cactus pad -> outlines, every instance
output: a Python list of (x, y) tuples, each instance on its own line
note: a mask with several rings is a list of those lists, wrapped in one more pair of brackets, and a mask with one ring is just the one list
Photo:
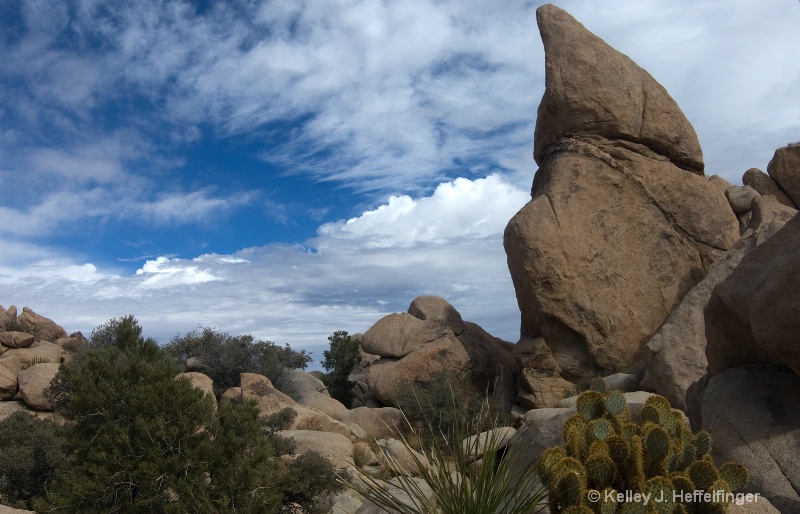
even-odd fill
[(720, 478), (726, 482), (732, 491), (740, 490), (745, 487), (749, 479), (749, 474), (746, 468), (740, 464), (736, 463), (728, 463), (719, 468)]

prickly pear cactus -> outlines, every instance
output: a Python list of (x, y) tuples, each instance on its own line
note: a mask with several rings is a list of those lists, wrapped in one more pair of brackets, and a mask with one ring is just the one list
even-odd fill
[(546, 449), (539, 460), (540, 478), (547, 488), (549, 508), (552, 514), (586, 513), (605, 514), (721, 514), (726, 512), (735, 491), (744, 488), (748, 479), (747, 469), (736, 463), (729, 463), (717, 469), (710, 455), (712, 441), (709, 434), (703, 430), (695, 434), (685, 425), (681, 411), (673, 409), (666, 398), (655, 395), (647, 400), (642, 410), (640, 424), (632, 421), (629, 407), (620, 391), (608, 391), (598, 385), (597, 389), (586, 391), (578, 397), (575, 414), (565, 421), (563, 433), (564, 446)]

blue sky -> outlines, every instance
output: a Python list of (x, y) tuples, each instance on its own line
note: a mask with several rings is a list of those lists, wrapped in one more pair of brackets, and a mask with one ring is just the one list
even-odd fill
[[(336, 330), (364, 331), (386, 313), (405, 310), (415, 296), (432, 293), (447, 298), (463, 315), (503, 339), (517, 340), (519, 316), (502, 246), (502, 231), (509, 218), (527, 201), (535, 166), (531, 157), (535, 112), (544, 89), (544, 57), (535, 22), (536, 2), (410, 0), (202, 1), (2, 0), (0, 12), (0, 305), (28, 306), (72, 330), (88, 331), (111, 317), (136, 314), (147, 333), (162, 342), (203, 325), (310, 349), (319, 359), (328, 334)], [(646, 68), (673, 95), (697, 130), (708, 170), (737, 184), (748, 167), (764, 169), (776, 148), (800, 139), (800, 2), (786, 0), (713, 2), (692, 0), (628, 2), (556, 1), (599, 36)]]

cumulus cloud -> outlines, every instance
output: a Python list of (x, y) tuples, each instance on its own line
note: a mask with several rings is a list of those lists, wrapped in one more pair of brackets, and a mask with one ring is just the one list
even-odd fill
[(275, 244), (244, 249), (231, 255), (206, 254), (190, 259), (160, 257), (147, 261), (133, 276), (101, 272), (91, 264), (60, 262), (49, 268), (28, 265), (23, 271), (0, 267), (0, 280), (24, 282), (26, 287), (17, 289), (13, 301), (21, 305), (35, 305), (40, 312), (66, 325), (67, 330), (88, 330), (108, 318), (134, 313), (150, 334), (165, 342), (177, 334), (208, 324), (235, 333), (252, 333), (259, 337), (310, 349), (323, 347), (327, 336), (335, 330), (364, 331), (386, 313), (406, 310), (412, 298), (425, 294), (445, 296), (467, 319), (478, 323), (494, 334), (515, 341), (518, 328), (518, 312), (502, 246), (502, 231), (507, 221), (528, 199), (527, 194), (494, 175), (483, 179), (459, 179), (440, 185), (430, 196), (393, 198), (357, 217), (320, 226), (317, 237), (300, 245)]
[(361, 240), (366, 248), (386, 248), (408, 246), (425, 243), (444, 243), (454, 239), (491, 237), (501, 233), (508, 220), (529, 198), (528, 194), (504, 182), (499, 175), (495, 174), (483, 179), (471, 180), (462, 177), (439, 185), (431, 196), (415, 200), (407, 195), (390, 197), (388, 202), (355, 218), (326, 224), (320, 227), (318, 248), (326, 248), (340, 240)]
[[(535, 2), (512, 0), (504, 3), (415, 0), (400, 2), (330, 0), (199, 3), (180, 0), (121, 2), (109, 10), (105, 1), (75, 0), (69, 10), (53, 0), (20, 2), (27, 26), (0, 39), (0, 263), (1, 300), (30, 305), (72, 329), (87, 330), (110, 317), (134, 313), (161, 341), (203, 323), (311, 348), (335, 329), (364, 330), (387, 312), (402, 310), (419, 293), (446, 296), (465, 317), (512, 341), (518, 328), (516, 304), (502, 249), (502, 228), (526, 199), (534, 167), (530, 157), (536, 108), (543, 91), (544, 57), (535, 26)], [(709, 171), (736, 183), (749, 166), (765, 167), (775, 148), (796, 140), (800, 127), (798, 71), (800, 4), (783, 0), (713, 2), (709, 0), (577, 1), (562, 4), (586, 26), (645, 68), (672, 93), (698, 131)], [(255, 205), (289, 226), (291, 209), (319, 219), (346, 218), (327, 205), (292, 205), (259, 191), (227, 189), (228, 170), (208, 181), (181, 178), (183, 151), (202, 144), (204, 135), (265, 142), (260, 157), (284, 176), (300, 176), (313, 184), (328, 182), (360, 194), (355, 201), (365, 206), (356, 217), (320, 224), (316, 237), (296, 245), (271, 242), (224, 254), (149, 256), (137, 274), (107, 269), (79, 250), (56, 249), (43, 240), (67, 226), (93, 228), (98, 221), (140, 220), (138, 228), (184, 227)]]

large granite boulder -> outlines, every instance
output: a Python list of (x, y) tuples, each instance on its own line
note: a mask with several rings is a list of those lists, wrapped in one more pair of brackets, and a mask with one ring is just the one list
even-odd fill
[(423, 296), (413, 300), (406, 313), (394, 313), (384, 317), (363, 334), (361, 338), (361, 347), (364, 352), (384, 357), (402, 358), (410, 353), (415, 349), (425, 344), (447, 336), (458, 336), (464, 331), (465, 325), (459, 313), (443, 298), (432, 296)]
[(701, 149), (694, 130), (676, 103), (662, 86), (647, 72), (625, 55), (615, 50), (560, 8), (548, 4), (537, 8), (537, 21), (545, 50), (546, 88), (538, 110), (535, 133), (534, 154), (537, 163), (543, 163), (551, 145), (564, 135), (598, 135), (610, 139), (620, 139), (642, 143), (682, 167), (701, 174), (704, 167)]
[(708, 370), (711, 375), (721, 374), (727, 368), (751, 363), (766, 362), (788, 367), (800, 376), (800, 345), (797, 341), (800, 333), (800, 317), (797, 312), (800, 300), (800, 217), (796, 215), (770, 238), (747, 255), (727, 278), (715, 287), (705, 310)]
[(378, 439), (395, 438), (399, 437), (407, 431), (408, 423), (403, 414), (399, 409), (392, 407), (375, 408), (359, 407), (348, 411), (340, 420), (347, 425), (355, 424), (361, 427), (367, 435), (368, 440), (373, 441)]
[(763, 196), (769, 195), (773, 196), (782, 204), (789, 207), (795, 208), (797, 207), (791, 199), (777, 184), (769, 175), (756, 168), (750, 168), (744, 174), (742, 178), (743, 184), (751, 187)]
[(796, 206), (800, 206), (800, 144), (793, 144), (788, 146), (780, 148), (776, 150), (772, 159), (769, 163), (767, 169), (768, 174), (791, 199)]
[(662, 326), (646, 345), (644, 355), (646, 374), (643, 386), (652, 389), (669, 400), (674, 407), (689, 413), (686, 395), (690, 388), (697, 385), (706, 372), (706, 323), (703, 310), (716, 286), (728, 277), (745, 256), (760, 244), (767, 240), (798, 212), (780, 203), (773, 196), (763, 196), (753, 200), (752, 216), (743, 238), (720, 260), (713, 265), (704, 279), (688, 293)]
[[(393, 405), (393, 396), (399, 385), (426, 383), (443, 371), (461, 381), (470, 383), (481, 390), (493, 390), (497, 364), (502, 364), (515, 373), (518, 369), (509, 349), (503, 341), (490, 335), (476, 324), (462, 321), (460, 315), (446, 300), (436, 297), (422, 297), (414, 300), (406, 313), (388, 315), (380, 320), (362, 336), (362, 347), (369, 353), (383, 356), (367, 369), (365, 381), (370, 391), (385, 405)], [(401, 340), (407, 336), (412, 342), (407, 344)]]
[(548, 5), (536, 10), (546, 56), (546, 90), (539, 110), (535, 140), (535, 157), (540, 166), (534, 178), (531, 201), (512, 218), (505, 230), (504, 243), (521, 313), (521, 338), (543, 337), (556, 359), (560, 377), (573, 381), (583, 376), (633, 371), (640, 366), (642, 348), (682, 299), (704, 277), (709, 267), (739, 239), (739, 223), (720, 188), (702, 175), (702, 157), (694, 130), (666, 91), (641, 68), (588, 31), (561, 9)]
[(5, 332), (0, 332), (0, 344), (8, 348), (28, 348), (34, 343), (35, 337), (31, 334), (25, 332), (13, 331), (9, 331)]
[(60, 364), (56, 363), (39, 363), (31, 366), (19, 372), (18, 376), (19, 390), (22, 398), (26, 405), (35, 410), (40, 411), (48, 411), (52, 410), (52, 404), (46, 396), (45, 392), (50, 386), (52, 380), (58, 372)]
[(61, 338), (68, 337), (67, 332), (59, 325), (52, 320), (36, 313), (31, 309), (27, 307), (23, 307), (22, 313), (17, 317), (17, 321), (23, 326), (27, 327), (26, 331), (30, 332), (36, 336), (38, 340), (53, 342)]
[(284, 392), (298, 403), (318, 410), (339, 421), (348, 411), (347, 407), (337, 400), (332, 398), (328, 392), (326, 387), (321, 380), (302, 370), (296, 369), (287, 369), (287, 378), (283, 387)]
[(354, 446), (352, 441), (343, 435), (339, 434), (308, 430), (286, 430), (278, 433), (280, 436), (293, 439), (296, 445), (294, 455), (299, 456), (310, 451), (314, 451), (330, 462), (335, 469), (340, 470), (354, 466), (353, 455)]
[(767, 364), (754, 364), (730, 369), (719, 375), (711, 378), (702, 395), (702, 428), (710, 432), (713, 438), (713, 449), (715, 460), (719, 463), (734, 461), (741, 463), (750, 471), (750, 481), (744, 491), (763, 494), (781, 513), (800, 512), (800, 411), (800, 378), (787, 369)]
[(199, 372), (186, 372), (178, 374), (179, 379), (181, 377), (187, 379), (193, 387), (205, 393), (214, 397), (213, 381), (209, 376)]
[(279, 412), (286, 408), (294, 410), (297, 414), (290, 426), (289, 430), (307, 430), (336, 433), (349, 437), (352, 432), (346, 425), (315, 409), (301, 405), (274, 387), (269, 379), (261, 375), (250, 373), (243, 373), (240, 375), (242, 400), (252, 399), (257, 402), (261, 416), (266, 417)]

